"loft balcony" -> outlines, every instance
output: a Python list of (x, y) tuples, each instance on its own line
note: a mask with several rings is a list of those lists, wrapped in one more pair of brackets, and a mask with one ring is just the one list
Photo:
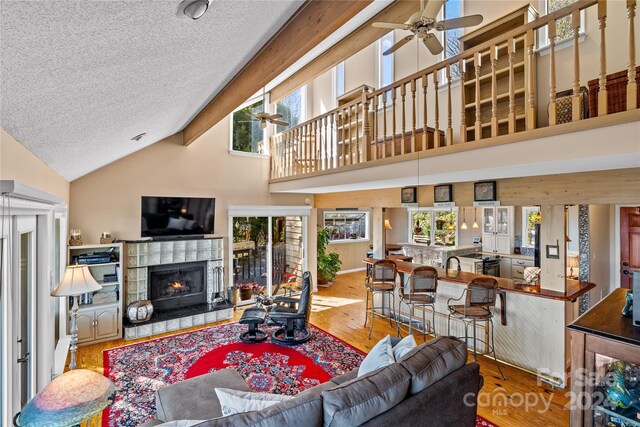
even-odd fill
[[(639, 91), (640, 67), (636, 67), (635, 2), (582, 0), (537, 19), (531, 7), (524, 7), (461, 38), (462, 53), (424, 69), (378, 90), (364, 86), (349, 94), (343, 105), (271, 137), (271, 191), (336, 191), (349, 188), (348, 184), (368, 181), (379, 186), (399, 186), (409, 176), (416, 177), (416, 166), (409, 168), (405, 162), (418, 160), (417, 168), (430, 172), (434, 181), (455, 181), (451, 173), (474, 172), (473, 178), (518, 176), (518, 171), (534, 175), (589, 170), (636, 167), (640, 164), (640, 95)], [(571, 21), (572, 37), (558, 46), (557, 25), (564, 18)], [(584, 43), (580, 42), (585, 24), (589, 32)], [(549, 45), (541, 50), (541, 42)]]

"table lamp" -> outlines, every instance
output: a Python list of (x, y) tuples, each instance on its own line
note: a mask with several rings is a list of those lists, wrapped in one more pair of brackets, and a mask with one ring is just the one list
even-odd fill
[(575, 277), (574, 274), (574, 268), (579, 267), (579, 257), (577, 256), (572, 256), (568, 258), (568, 267), (570, 267), (570, 273), (571, 277)]
[(107, 378), (93, 371), (82, 369), (68, 371), (57, 377), (47, 385), (32, 399), (25, 405), (21, 412), (14, 417), (13, 424), (18, 427), (65, 427), (78, 425), (82, 422), (90, 419), (101, 412), (105, 408), (114, 402), (116, 390), (114, 384)]
[(73, 296), (73, 306), (71, 310), (71, 341), (70, 345), (71, 357), (69, 369), (73, 370), (76, 366), (77, 334), (77, 322), (78, 300), (78, 296), (83, 294), (100, 290), (102, 288), (93, 277), (87, 265), (73, 265), (66, 268), (65, 273), (62, 280), (55, 290), (51, 294), (52, 296), (61, 297)]

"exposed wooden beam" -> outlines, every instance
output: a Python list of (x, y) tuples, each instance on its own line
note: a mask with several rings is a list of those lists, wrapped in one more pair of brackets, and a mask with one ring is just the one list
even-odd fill
[(351, 33), (341, 41), (330, 48), (283, 82), (270, 91), (270, 102), (276, 102), (287, 95), (354, 54), (358, 52), (388, 33), (390, 29), (375, 28), (370, 25), (378, 21), (404, 23), (411, 14), (419, 10), (420, 6), (419, 1), (410, 0), (396, 0), (360, 27)]
[(183, 130), (183, 143), (187, 146), (229, 114), (243, 102), (300, 58), (316, 45), (369, 5), (373, 0), (307, 0), (287, 22), (261, 49), (242, 69)]

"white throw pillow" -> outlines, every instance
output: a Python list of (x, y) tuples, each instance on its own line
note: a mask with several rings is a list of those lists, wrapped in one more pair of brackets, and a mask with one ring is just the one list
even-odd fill
[(170, 229), (183, 230), (188, 219), (184, 218), (180, 217), (181, 218), (169, 218), (168, 226), (166, 227)]
[(393, 347), (393, 354), (396, 361), (400, 360), (403, 356), (417, 346), (416, 342), (413, 335), (409, 335), (404, 338)]
[(223, 416), (252, 411), (258, 411), (283, 401), (291, 400), (293, 396), (282, 395), (278, 394), (262, 393), (247, 392), (223, 388), (215, 388), (221, 407)]
[(358, 370), (358, 377), (382, 367), (389, 365), (395, 362), (390, 335), (388, 335), (378, 342), (371, 350), (362, 362)]

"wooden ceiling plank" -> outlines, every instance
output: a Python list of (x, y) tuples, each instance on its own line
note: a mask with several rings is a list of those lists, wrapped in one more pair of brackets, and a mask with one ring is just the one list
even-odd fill
[(270, 91), (271, 102), (276, 102), (351, 56), (387, 34), (391, 30), (380, 28), (374, 28), (371, 24), (378, 21), (404, 23), (410, 15), (419, 10), (419, 1), (396, 0), (364, 24), (306, 65), (297, 72)]
[(189, 145), (199, 137), (229, 114), (242, 103), (294, 63), (316, 45), (369, 5), (373, 0), (307, 0), (287, 22), (216, 96), (202, 110), (183, 130), (183, 145)]

